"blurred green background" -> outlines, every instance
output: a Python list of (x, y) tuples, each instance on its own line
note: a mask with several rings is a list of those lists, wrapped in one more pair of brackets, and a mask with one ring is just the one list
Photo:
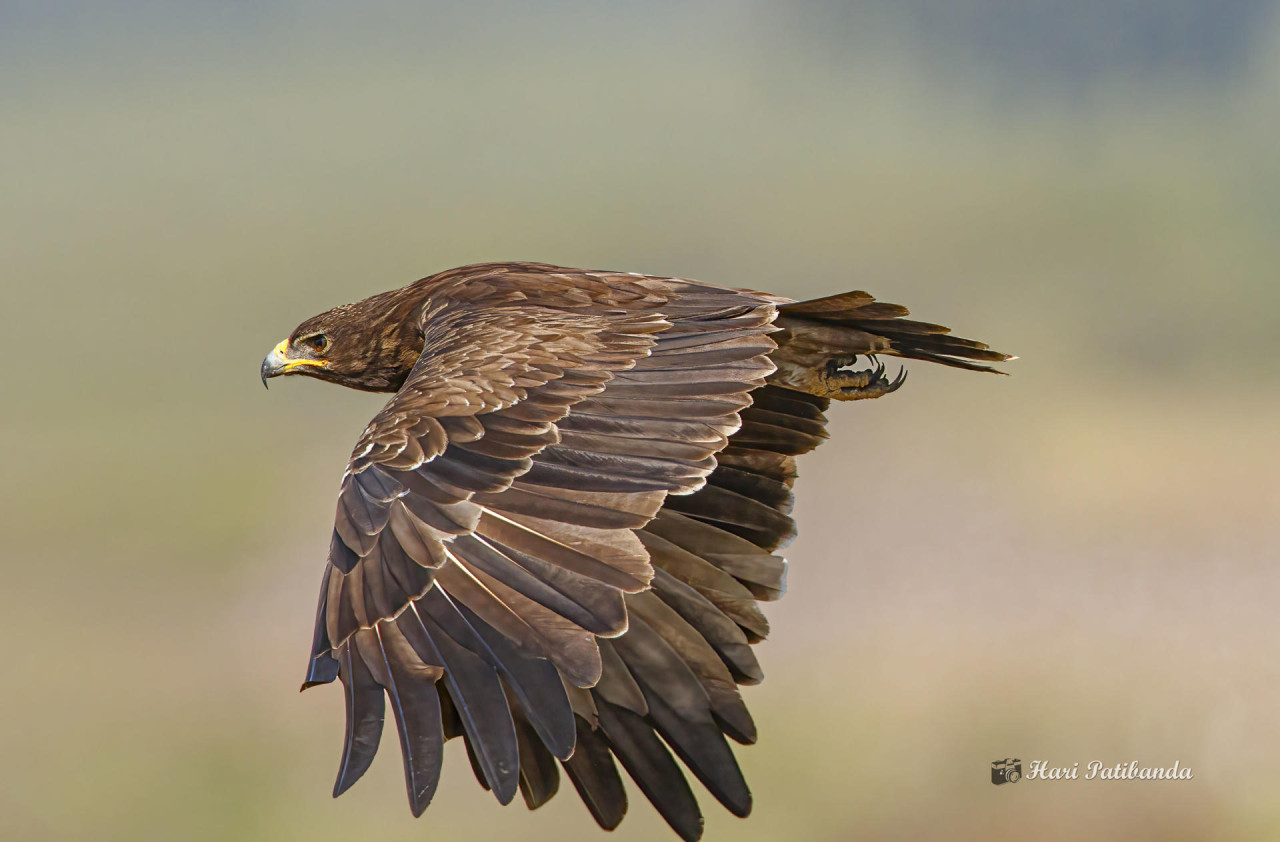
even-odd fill
[[(907, 388), (885, 400), (832, 408), (834, 442), (803, 463), (788, 598), (767, 609), (776, 631), (760, 652), (769, 680), (745, 691), (762, 739), (738, 754), (758, 799), (753, 817), (737, 821), (704, 796), (709, 839), (1280, 839), (1280, 446), (1280, 155), (1280, 11), (1276, 3), (1187, 0), (761, 3), (308, 3), (0, 2), (0, 210), (4, 581), (0, 810), (7, 840), (603, 839), (572, 791), (535, 813), (496, 806), (451, 744), (440, 794), (423, 819), (410, 819), (393, 735), (366, 780), (337, 802), (328, 797), (340, 750), (342, 697), (334, 687), (298, 695), (337, 484), (350, 445), (383, 399), (297, 379), (263, 392), (257, 366), (271, 346), (308, 315), (458, 264), (511, 258), (684, 276), (805, 297), (861, 288), (1021, 357), (1007, 379), (914, 365)], [(1192, 781), (989, 784), (989, 761), (1007, 758), (1193, 767)], [(655, 813), (635, 791), (619, 840), (668, 838)]]

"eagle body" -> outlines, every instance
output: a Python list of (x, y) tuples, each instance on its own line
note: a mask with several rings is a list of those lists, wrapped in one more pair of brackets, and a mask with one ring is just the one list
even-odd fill
[[(420, 815), (436, 792), (445, 740), (463, 737), (476, 777), (505, 805), (519, 792), (532, 810), (556, 794), (563, 770), (600, 827), (615, 828), (628, 807), (619, 764), (682, 839), (699, 838), (703, 819), (681, 763), (733, 814), (747, 816), (752, 800), (728, 741), (751, 744), (757, 731), (737, 688), (764, 678), (752, 648), (769, 630), (758, 604), (782, 595), (786, 562), (776, 553), (796, 532), (790, 515), (797, 457), (823, 442), (829, 401), (874, 398), (898, 389), (876, 355), (893, 355), (977, 370), (1010, 358), (856, 291), (807, 302), (682, 279), (521, 263), (462, 266), (304, 321), (263, 363), (262, 377), (299, 373), (353, 388), (395, 393), (359, 437), (342, 481), (304, 688), (342, 679), (347, 723), (335, 797), (363, 775), (378, 748), (388, 704), (400, 740), (411, 810)], [(872, 361), (866, 370), (850, 370), (860, 355)]]

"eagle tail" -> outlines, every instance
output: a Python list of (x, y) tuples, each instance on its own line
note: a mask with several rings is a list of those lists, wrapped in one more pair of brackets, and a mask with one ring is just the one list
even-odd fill
[[(779, 370), (769, 382), (818, 396), (844, 400), (878, 397), (899, 387), (906, 376), (902, 375), (891, 381), (884, 376), (884, 366), (874, 361), (874, 357), (881, 354), (928, 361), (966, 370), (1005, 373), (983, 363), (1008, 361), (1016, 358), (992, 349), (984, 343), (951, 335), (949, 327), (905, 318), (910, 311), (901, 305), (878, 301), (866, 292), (854, 291), (822, 298), (781, 305), (776, 323), (782, 330), (775, 337), (779, 347), (772, 357)], [(846, 370), (861, 355), (873, 360), (873, 368), (865, 371)]]

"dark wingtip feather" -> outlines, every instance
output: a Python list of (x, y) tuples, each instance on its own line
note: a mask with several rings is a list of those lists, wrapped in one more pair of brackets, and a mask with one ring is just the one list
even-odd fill
[[(520, 767), (519, 790), (528, 809), (535, 810), (547, 803), (559, 789), (559, 774), (556, 759), (545, 748), (522, 712), (516, 717)], [(512, 698), (513, 705), (519, 704)]]
[[(452, 636), (448, 630), (465, 631), (465, 639), (474, 636), (472, 630), (449, 622), (457, 617), (447, 603), (424, 597), (401, 616), (405, 623), (400, 627), (412, 648), (426, 661), (443, 665), (443, 680), (437, 687), (444, 688), (450, 719), (455, 716), (465, 738), (469, 756), (479, 781), (505, 805), (513, 799), (518, 788), (519, 766), (517, 739), (510, 709), (500, 680), (494, 667), (480, 655)], [(441, 626), (433, 610), (439, 610), (449, 626)], [(443, 718), (446, 706), (442, 699), (441, 714)]]
[(752, 806), (752, 796), (730, 747), (718, 727), (710, 722), (700, 722), (685, 718), (670, 706), (654, 688), (643, 686), (652, 721), (666, 742), (719, 802), (734, 815), (741, 817), (749, 816)]
[(351, 787), (368, 769), (378, 748), (382, 732), (385, 713), (385, 698), (382, 688), (376, 683), (361, 657), (352, 655), (353, 641), (344, 648), (340, 666), (346, 692), (346, 731), (343, 754), (333, 792), (335, 798)]
[(566, 760), (574, 753), (576, 730), (573, 712), (559, 674), (550, 661), (522, 653), (503, 635), (461, 603), (450, 603), (459, 616), (475, 633), (503, 671), (504, 685), (517, 699), (526, 719), (548, 751), (559, 760)]
[(664, 744), (644, 718), (629, 710), (614, 705), (597, 697), (596, 702), (601, 724), (613, 751), (644, 794), (671, 828), (686, 842), (694, 842), (702, 837), (704, 820), (695, 798), (683, 774)]
[(442, 726), (442, 715), (437, 684), (443, 670), (424, 664), (395, 625), (374, 628), (381, 651), (383, 671), (375, 674), (375, 679), (383, 681), (392, 704), (394, 717), (400, 739), (407, 793), (412, 813), (416, 817), (421, 815), (433, 798), (439, 782), (443, 758), (444, 736)]
[(314, 686), (330, 683), (339, 676), (339, 668), (337, 660), (327, 654), (313, 658), (309, 666), (306, 677), (300, 689), (300, 693)]
[(578, 718), (577, 748), (571, 757), (561, 762), (575, 789), (595, 821), (603, 830), (612, 831), (618, 827), (627, 813), (628, 804), (626, 792), (602, 731), (594, 730), (585, 720)]

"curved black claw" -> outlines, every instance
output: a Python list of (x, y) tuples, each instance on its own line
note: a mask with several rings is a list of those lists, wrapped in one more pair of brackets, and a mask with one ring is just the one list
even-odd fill
[(906, 381), (908, 373), (904, 365), (893, 380), (887, 386), (885, 390), (885, 394), (893, 392), (899, 389)]
[(902, 386), (906, 378), (906, 368), (901, 369), (891, 382), (885, 375), (887, 366), (874, 355), (867, 355), (872, 365), (872, 369), (860, 371), (831, 370), (826, 380), (826, 396), (841, 400), (856, 400), (877, 398), (895, 391)]

